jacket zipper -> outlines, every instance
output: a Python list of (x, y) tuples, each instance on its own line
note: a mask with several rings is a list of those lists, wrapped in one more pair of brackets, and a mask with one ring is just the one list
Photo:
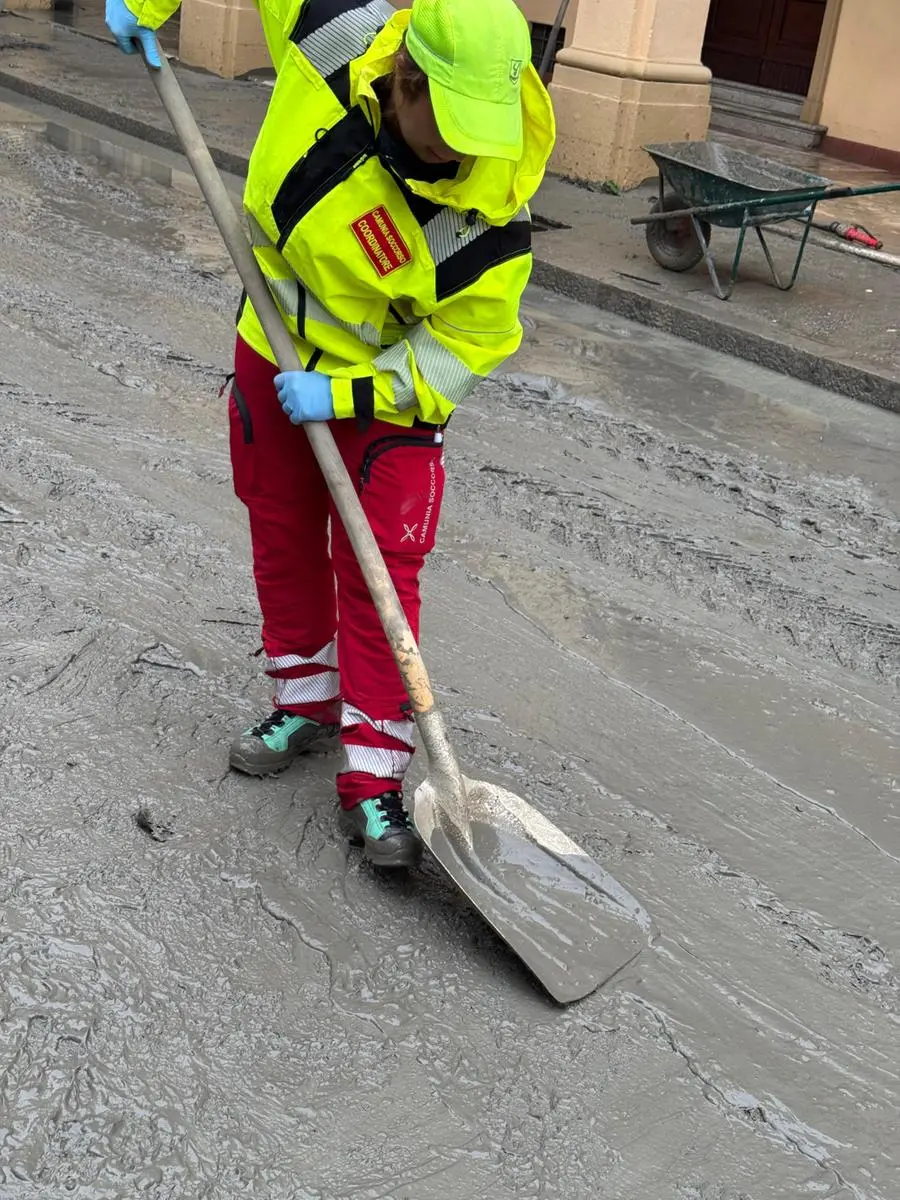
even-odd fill
[(292, 234), (299, 221), (317, 205), (324, 195), (343, 182), (360, 166), (373, 156), (376, 147), (373, 140), (361, 150), (358, 150), (329, 176), (303, 203), (296, 208), (287, 222), (278, 240), (277, 249), (282, 250)]

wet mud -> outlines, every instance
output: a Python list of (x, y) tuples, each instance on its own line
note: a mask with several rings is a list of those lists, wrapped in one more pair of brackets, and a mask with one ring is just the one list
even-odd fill
[(466, 771), (525, 794), (639, 900), (655, 925), (634, 963), (600, 992), (568, 1009), (553, 1005), (432, 864), (397, 880), (371, 872), (337, 835), (329, 753), (263, 783), (227, 773), (229, 735), (267, 705), (243, 511), (231, 492), (222, 384), (232, 347), (236, 283), (201, 203), (149, 184), (129, 184), (47, 146), (37, 126), (7, 122), (0, 130), (0, 614), (0, 1197), (4, 1200), (232, 1199), (325, 1200), (639, 1197), (643, 1200), (891, 1200), (899, 1194), (900, 725), (896, 687), (900, 661), (900, 422), (894, 417), (537, 292), (528, 295), (526, 345), (504, 373), (482, 386), (454, 419), (448, 439), (449, 500), (428, 578), (424, 646)]

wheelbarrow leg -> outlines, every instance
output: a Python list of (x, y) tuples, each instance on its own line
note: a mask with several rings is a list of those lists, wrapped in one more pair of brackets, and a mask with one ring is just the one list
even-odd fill
[(716, 296), (721, 300), (727, 300), (730, 296), (733, 289), (733, 282), (726, 291), (722, 289), (711, 253), (709, 243), (704, 235), (700, 221), (692, 214), (690, 218), (695, 234), (702, 249), (704, 258)]
[(732, 264), (729, 286), (726, 294), (720, 298), (726, 299), (730, 298), (737, 281), (739, 267), (745, 242), (746, 232), (751, 218), (749, 210), (745, 210), (740, 228), (740, 232)]
[(817, 205), (814, 201), (810, 206), (805, 225), (790, 279), (787, 283), (783, 283), (776, 269), (767, 243), (760, 227), (756, 226), (756, 232), (768, 263), (773, 280), (778, 288), (785, 291), (790, 290), (795, 284), (807, 243)]

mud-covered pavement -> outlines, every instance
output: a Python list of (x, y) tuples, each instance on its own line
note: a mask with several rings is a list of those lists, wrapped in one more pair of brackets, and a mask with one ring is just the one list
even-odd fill
[(52, 149), (8, 112), (0, 134), (0, 605), (2, 609), (0, 708), (0, 1199), (500, 1200), (507, 1197), (645, 1200), (895, 1199), (900, 1193), (900, 986), (900, 738), (896, 687), (900, 664), (899, 419), (538, 293), (529, 295), (527, 343), (513, 364), (463, 406), (448, 437), (449, 496), (428, 583), (424, 645), (467, 767), (521, 791), (594, 854), (647, 908), (659, 933), (609, 989), (570, 1009), (555, 1008), (431, 866), (404, 879), (379, 879), (337, 837), (330, 784), (337, 759), (322, 754), (277, 780), (256, 782), (225, 771), (230, 732), (266, 707), (243, 511), (231, 492), (221, 385), (229, 361), (237, 287), (201, 203), (149, 184), (125, 183)]

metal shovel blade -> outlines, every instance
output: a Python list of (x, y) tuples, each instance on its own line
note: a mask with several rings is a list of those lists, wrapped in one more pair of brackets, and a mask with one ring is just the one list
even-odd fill
[(569, 1003), (587, 996), (629, 964), (646, 944), (651, 919), (635, 899), (571, 839), (518, 796), (497, 785), (465, 778), (430, 774), (415, 792), (413, 818), (416, 828), (438, 863), (498, 934), (522, 960), (556, 1002)]

